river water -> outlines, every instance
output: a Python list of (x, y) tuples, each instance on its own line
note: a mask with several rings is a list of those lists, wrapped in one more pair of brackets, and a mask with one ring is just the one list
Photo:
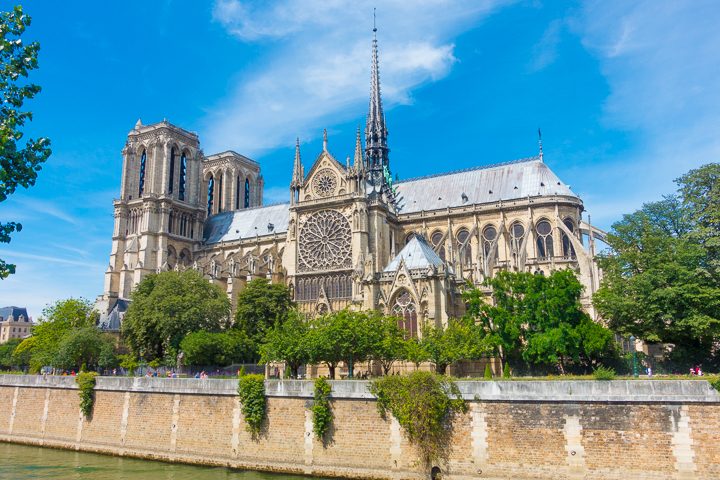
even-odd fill
[(60, 480), (219, 480), (308, 480), (309, 477), (232, 470), (225, 468), (199, 467), (151, 461), (37, 447), (0, 443), (0, 479), (5, 480), (47, 479)]

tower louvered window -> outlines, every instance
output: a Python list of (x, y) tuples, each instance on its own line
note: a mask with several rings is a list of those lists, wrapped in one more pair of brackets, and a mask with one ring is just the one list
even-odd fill
[(168, 192), (173, 193), (174, 182), (175, 174), (175, 157), (176, 155), (175, 148), (172, 148), (171, 150), (169, 170), (169, 179)]
[(179, 187), (178, 192), (178, 196), (179, 200), (185, 200), (186, 184), (187, 160), (186, 154), (184, 152), (181, 156), (180, 164)]
[(244, 208), (249, 208), (250, 206), (250, 186), (249, 179), (246, 178), (245, 182), (244, 199)]
[(215, 181), (213, 176), (211, 176), (208, 181), (207, 202), (207, 212), (208, 216), (213, 214), (212, 213), (214, 198), (214, 191)]
[(146, 152), (147, 151), (143, 150), (140, 161), (139, 182), (139, 187), (138, 191), (140, 197), (144, 193), (145, 177), (146, 165), (147, 157)]

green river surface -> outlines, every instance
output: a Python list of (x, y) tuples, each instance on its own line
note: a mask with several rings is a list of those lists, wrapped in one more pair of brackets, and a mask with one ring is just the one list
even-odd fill
[(216, 467), (200, 467), (87, 453), (4, 443), (0, 443), (0, 479), (5, 480), (45, 479), (96, 480), (142, 480), (147, 479), (172, 480), (309, 480), (309, 477), (242, 471)]

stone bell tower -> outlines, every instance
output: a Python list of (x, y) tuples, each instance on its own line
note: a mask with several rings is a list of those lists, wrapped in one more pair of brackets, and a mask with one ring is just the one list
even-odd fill
[(206, 213), (201, 178), (202, 173), (201, 160), (202, 156), (197, 135), (175, 126), (166, 121), (146, 126), (139, 121), (128, 135), (126, 144), (122, 151), (123, 161), (120, 199), (114, 200), (114, 231), (109, 265), (105, 274), (104, 294), (99, 300), (98, 309), (110, 309), (118, 299), (128, 299), (132, 289), (146, 274), (191, 265), (193, 253), (202, 240), (202, 227)]

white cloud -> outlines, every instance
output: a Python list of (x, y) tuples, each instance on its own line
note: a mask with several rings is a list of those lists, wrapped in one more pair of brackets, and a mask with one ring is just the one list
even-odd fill
[[(629, 131), (636, 147), (615, 160), (624, 173), (624, 179), (617, 175), (608, 182), (606, 195), (622, 188), (621, 198), (625, 198), (628, 207), (636, 208), (644, 201), (659, 199), (660, 195), (674, 191), (673, 180), (691, 168), (720, 159), (720, 137), (717, 133), (717, 126), (720, 121), (720, 90), (716, 87), (720, 74), (720, 10), (714, 0), (674, 1), (661, 2), (650, 0), (638, 2), (595, 0), (586, 3), (573, 26), (587, 49), (599, 58), (601, 70), (608, 82), (611, 92), (604, 106), (604, 123), (609, 127)], [(631, 212), (630, 208), (621, 208), (616, 214), (617, 219), (622, 212)]]
[(558, 55), (558, 48), (563, 27), (563, 21), (557, 19), (549, 23), (538, 43), (534, 47), (532, 53), (533, 58), (528, 67), (529, 72), (537, 72), (552, 64), (556, 59)]
[[(208, 117), (204, 137), (210, 151), (232, 148), (253, 155), (283, 145), (291, 145), (296, 135), (306, 138), (317, 134), (326, 123), (338, 123), (357, 116), (368, 97), (373, 3), (365, 0), (352, 3), (328, 0), (264, 2), (255, 4), (236, 0), (217, 0), (213, 18), (241, 41), (266, 43), (268, 53), (251, 72), (242, 78), (229, 98), (223, 99)], [(455, 60), (452, 39), (509, 1), (503, 0), (470, 1), (426, 0), (411, 3), (395, 0), (383, 3), (378, 13), (382, 89), (387, 104), (412, 102), (412, 89), (424, 83), (445, 77)]]

